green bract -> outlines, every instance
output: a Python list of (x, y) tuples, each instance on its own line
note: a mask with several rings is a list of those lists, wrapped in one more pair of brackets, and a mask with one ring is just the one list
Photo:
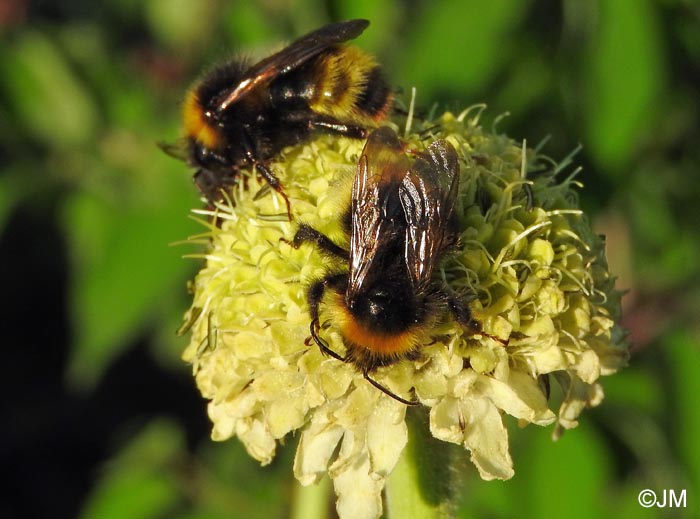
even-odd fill
[[(456, 147), (461, 161), (459, 213), (462, 227), (461, 250), (445, 258), (440, 274), (454, 290), (478, 295), (471, 308), (487, 334), (508, 340), (507, 345), (461, 328), (447, 314), (418, 359), (379, 369), (373, 378), (399, 395), (408, 394), (413, 387), (420, 402), (429, 409), (431, 433), (438, 439), (464, 445), (483, 479), (506, 479), (514, 475), (503, 414), (540, 426), (557, 422), (555, 434), (577, 425), (579, 412), (602, 401), (598, 377), (615, 372), (627, 359), (622, 331), (616, 323), (621, 302), (606, 264), (602, 240), (593, 233), (577, 205), (573, 179), (556, 164), (504, 136), (486, 133), (466, 111), (457, 118), (447, 112), (437, 121), (421, 123), (424, 133), (405, 136), (408, 149), (423, 149), (436, 139), (445, 138)], [(198, 387), (208, 400), (215, 441), (237, 436), (251, 455), (265, 465), (273, 459), (278, 439), (299, 429), (300, 439), (293, 471), (303, 485), (315, 483), (327, 472), (334, 481), (340, 518), (376, 518), (382, 513), (381, 492), (407, 441), (405, 406), (371, 386), (351, 365), (323, 356), (315, 344), (306, 345), (310, 321), (305, 293), (309, 283), (344, 267), (307, 244), (295, 250), (283, 240), (293, 238), (298, 222), (306, 222), (340, 244), (347, 245), (340, 221), (350, 202), (350, 189), (363, 142), (331, 136), (320, 136), (308, 144), (288, 149), (274, 166), (293, 208), (294, 221), (288, 223), (283, 199), (250, 174), (235, 190), (231, 204), (222, 204), (210, 215), (216, 219), (208, 226), (206, 263), (194, 281), (194, 301), (188, 317), (193, 336), (183, 358), (193, 364)], [(331, 319), (324, 334), (333, 350), (342, 354), (344, 347)], [(558, 409), (549, 409), (548, 375), (561, 386)]]

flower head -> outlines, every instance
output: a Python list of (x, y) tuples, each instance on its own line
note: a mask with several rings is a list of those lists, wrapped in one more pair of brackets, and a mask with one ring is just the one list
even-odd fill
[[(606, 265), (602, 240), (593, 233), (577, 205), (573, 175), (560, 179), (569, 161), (558, 165), (504, 136), (486, 133), (466, 111), (457, 118), (447, 112), (436, 122), (424, 123), (431, 130), (405, 137), (408, 149), (423, 150), (438, 137), (448, 140), (458, 152), (461, 168), (459, 201), (460, 249), (446, 257), (438, 274), (456, 292), (476, 296), (470, 307), (484, 334), (463, 328), (447, 315), (436, 323), (418, 357), (377, 369), (372, 378), (395, 394), (414, 394), (429, 411), (431, 432), (437, 439), (465, 446), (483, 479), (506, 479), (514, 475), (504, 414), (539, 426), (556, 422), (555, 435), (576, 426), (579, 412), (603, 399), (598, 377), (615, 372), (627, 359), (622, 331), (616, 323), (621, 299)], [(210, 241), (204, 266), (194, 281), (194, 300), (188, 319), (193, 336), (183, 358), (193, 364), (198, 387), (208, 400), (215, 441), (237, 436), (253, 457), (265, 465), (273, 459), (278, 440), (297, 430), (301, 432), (294, 465), (295, 477), (304, 485), (315, 483), (327, 472), (334, 481), (340, 517), (376, 518), (382, 513), (381, 492), (407, 441), (406, 406), (371, 385), (353, 365), (326, 356), (308, 339), (310, 322), (307, 288), (331, 269), (348, 268), (309, 245), (293, 248), (289, 243), (302, 221), (339, 243), (348, 243), (341, 221), (350, 203), (350, 190), (363, 142), (321, 135), (310, 143), (287, 149), (277, 164), (295, 219), (288, 223), (283, 200), (252, 175), (235, 190), (230, 204), (217, 206), (205, 237)], [(324, 334), (333, 352), (346, 350), (332, 311), (328, 311)], [(557, 411), (549, 408), (549, 379), (561, 385), (563, 396)]]

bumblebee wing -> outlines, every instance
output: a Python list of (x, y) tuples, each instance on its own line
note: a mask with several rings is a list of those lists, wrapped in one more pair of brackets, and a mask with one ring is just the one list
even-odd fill
[(174, 142), (168, 142), (160, 141), (156, 143), (159, 148), (171, 157), (187, 162), (189, 161), (190, 153), (189, 143), (184, 139), (179, 140)]
[(405, 260), (414, 288), (419, 288), (430, 282), (436, 263), (440, 259), (441, 253), (449, 243), (448, 232), (457, 197), (459, 178), (459, 164), (457, 154), (453, 146), (443, 139), (431, 143), (426, 152), (419, 155), (404, 178), (399, 189), (399, 195), (407, 222), (405, 242)]
[(249, 69), (243, 78), (238, 84), (223, 100), (216, 109), (220, 113), (225, 111), (227, 107), (245, 95), (258, 85), (266, 83), (276, 77), (287, 73), (331, 46), (353, 39), (360, 35), (369, 24), (368, 20), (356, 19), (327, 25), (316, 30), (296, 40), (280, 51), (264, 59)]
[(408, 172), (409, 163), (398, 138), (392, 129), (384, 127), (371, 132), (360, 158), (352, 190), (352, 223), (350, 243), (350, 272), (348, 290), (349, 297), (360, 292), (381, 247), (385, 242), (402, 210), (398, 197), (399, 180)]

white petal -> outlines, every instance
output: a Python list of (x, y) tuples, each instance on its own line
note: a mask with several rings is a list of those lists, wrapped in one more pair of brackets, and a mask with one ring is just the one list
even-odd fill
[(466, 419), (466, 426), (464, 436), (464, 444), (471, 452), (471, 460), (476, 466), (482, 479), (486, 480), (497, 479), (505, 480), (511, 478), (514, 474), (513, 466), (509, 451), (507, 430), (504, 425), (498, 409), (486, 398), (472, 399), (460, 402), (461, 409)]
[(312, 423), (302, 434), (296, 453), (294, 463), (294, 474), (301, 484), (305, 486), (318, 482), (326, 471), (331, 458), (343, 434), (343, 428), (336, 425), (332, 425), (327, 423), (321, 424)]
[(490, 377), (483, 376), (479, 378), (479, 385), (482, 389), (484, 395), (488, 397), (496, 406), (510, 415), (523, 420), (540, 425), (549, 425), (556, 419), (555, 415), (548, 407), (546, 398), (536, 380), (522, 372), (511, 370), (508, 381), (502, 382)]
[(436, 438), (440, 440), (452, 443), (461, 444), (464, 438), (464, 428), (465, 424), (464, 417), (460, 415), (461, 411), (458, 399), (451, 397), (447, 397), (443, 399), (430, 410), (430, 430), (432, 435)]
[(386, 477), (394, 468), (407, 442), (408, 436), (407, 426), (405, 420), (405, 414), (406, 406), (388, 397), (380, 399), (367, 425), (367, 446), (369, 450), (372, 471)]
[(591, 384), (595, 382), (600, 377), (600, 363), (598, 355), (592, 350), (584, 350), (577, 358), (575, 365), (572, 366), (579, 378), (586, 383)]
[(238, 420), (236, 424), (236, 434), (244, 444), (248, 453), (255, 459), (261, 462), (262, 466), (270, 463), (275, 455), (276, 445), (275, 439), (269, 432), (261, 420), (246, 419), (244, 420)]
[(385, 483), (385, 479), (370, 473), (370, 464), (368, 455), (364, 454), (354, 458), (353, 463), (345, 465), (341, 471), (334, 475), (334, 487), (338, 497), (336, 507), (340, 519), (377, 519), (382, 514), (382, 500), (381, 495)]

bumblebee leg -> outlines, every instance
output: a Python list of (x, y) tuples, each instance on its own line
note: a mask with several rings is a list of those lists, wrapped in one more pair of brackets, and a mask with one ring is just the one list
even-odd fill
[(304, 243), (311, 242), (324, 251), (345, 260), (349, 260), (349, 253), (334, 243), (326, 236), (310, 226), (302, 223), (299, 227), (292, 241), (291, 242), (287, 241), (294, 249), (298, 248)]
[(456, 293), (448, 291), (447, 296), (448, 305), (453, 316), (458, 323), (463, 327), (471, 331), (472, 335), (482, 335), (498, 342), (507, 347), (509, 341), (500, 338), (496, 336), (485, 333), (482, 328), (481, 323), (474, 319), (467, 303), (476, 297), (475, 295), (467, 298), (462, 298)]
[(319, 306), (327, 287), (332, 287), (338, 285), (346, 275), (343, 274), (329, 276), (312, 284), (307, 291), (307, 299), (309, 307), (309, 312), (311, 316), (310, 331), (311, 337), (318, 346), (322, 354), (330, 356), (342, 362), (347, 362), (346, 358), (341, 356), (330, 348), (325, 340), (322, 339), (319, 334), (320, 329), (319, 310)]
[(392, 398), (406, 405), (411, 406), (415, 406), (421, 403), (417, 400), (407, 400), (397, 395), (384, 386), (379, 383), (370, 377), (367, 371), (363, 370), (362, 374), (365, 379), (372, 385), (376, 388)]
[(310, 324), (310, 331), (311, 337), (318, 346), (322, 354), (329, 356), (338, 360), (342, 362), (346, 362), (346, 359), (335, 352), (329, 347), (325, 340), (324, 340), (317, 334), (320, 330), (320, 324), (318, 319), (313, 319)]
[(255, 166), (257, 170), (270, 186), (273, 189), (282, 196), (285, 202), (289, 221), (292, 221), (292, 217), (290, 201), (285, 193), (281, 183), (277, 177), (268, 167), (268, 166), (260, 162), (254, 162)]
[[(240, 132), (240, 138), (245, 151), (246, 158), (250, 164), (254, 165), (256, 169), (266, 181), (268, 185), (282, 196), (285, 202), (289, 221), (292, 221), (292, 216), (290, 203), (288, 198), (284, 192), (283, 186), (275, 174), (270, 170), (268, 166), (259, 160), (256, 154), (254, 142), (248, 132), (244, 130)], [(256, 197), (261, 195), (260, 191)]]
[(317, 118), (309, 121), (309, 126), (311, 130), (320, 130), (328, 133), (332, 133), (356, 139), (362, 139), (366, 138), (368, 134), (368, 130), (360, 126), (344, 124), (332, 119), (327, 119)]

